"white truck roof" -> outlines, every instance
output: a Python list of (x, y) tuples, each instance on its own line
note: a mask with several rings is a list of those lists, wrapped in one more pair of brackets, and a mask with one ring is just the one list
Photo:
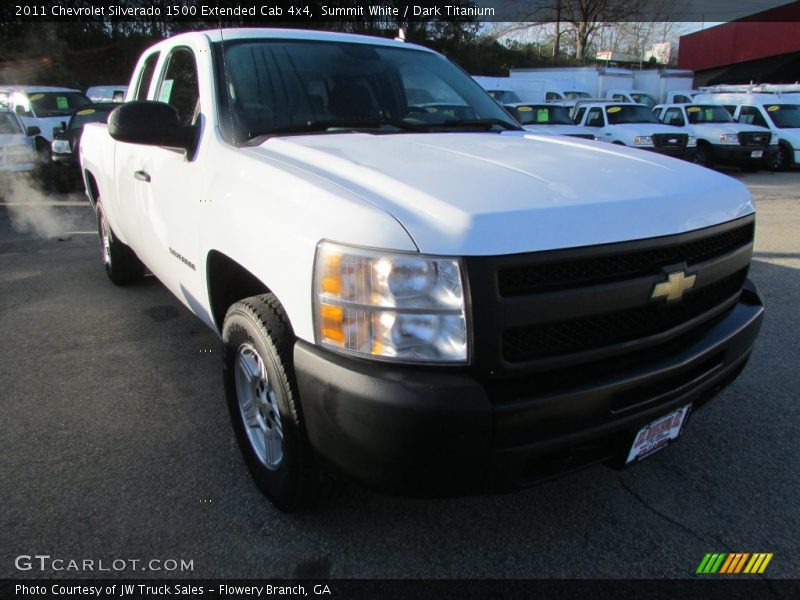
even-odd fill
[(296, 29), (262, 28), (244, 28), (226, 29), (215, 28), (211, 29), (184, 33), (166, 39), (154, 45), (166, 44), (172, 47), (181, 40), (203, 36), (213, 43), (226, 41), (259, 38), (288, 39), (356, 43), (402, 48), (411, 48), (437, 54), (432, 50), (415, 44), (384, 38), (355, 34)]
[(76, 92), (80, 93), (80, 90), (72, 88), (51, 86), (18, 85), (0, 85), (1, 90), (11, 92), (20, 92), (28, 94), (33, 93), (62, 92), (68, 91), (69, 92)]

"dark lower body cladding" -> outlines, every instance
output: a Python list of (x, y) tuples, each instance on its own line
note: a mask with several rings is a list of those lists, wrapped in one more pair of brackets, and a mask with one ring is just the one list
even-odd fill
[[(468, 372), (395, 366), (345, 358), (299, 341), (295, 346), (294, 359), (309, 439), (324, 463), (333, 470), (378, 490), (404, 495), (446, 496), (515, 490), (602, 460), (622, 465), (638, 428), (667, 413), (692, 402), (695, 411), (733, 380), (746, 364), (762, 322), (763, 306), (755, 288), (748, 281), (737, 304), (673, 354), (659, 356), (632, 371), (615, 372), (571, 386), (568, 378), (556, 389), (525, 394), (526, 382), (515, 379), (511, 385), (518, 397), (510, 398), (507, 389), (496, 399), (494, 388), (504, 383), (481, 383)], [(535, 388), (536, 376), (530, 376), (530, 389)]]

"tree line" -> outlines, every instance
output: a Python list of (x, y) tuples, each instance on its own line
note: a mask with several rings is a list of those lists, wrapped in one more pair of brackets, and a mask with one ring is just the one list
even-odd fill
[[(467, 17), (460, 20), (379, 18), (366, 16), (357, 20), (340, 19), (323, 22), (256, 22), (239, 18), (222, 18), (216, 21), (167, 20), (162, 17), (144, 17), (126, 21), (108, 18), (98, 18), (52, 21), (23, 21), (14, 16), (12, 4), (0, 7), (0, 82), (68, 85), (83, 88), (90, 85), (126, 83), (141, 51), (156, 41), (181, 32), (218, 27), (299, 27), (392, 37), (403, 27), (407, 41), (421, 44), (443, 53), (472, 74), (507, 76), (509, 68), (588, 63), (596, 49), (605, 46), (640, 52), (642, 45), (672, 36), (671, 23), (654, 24), (630, 20), (630, 12), (639, 0), (629, 0), (627, 20), (623, 20), (611, 0), (534, 0), (538, 9), (520, 13), (531, 20), (502, 24), (486, 24)], [(127, 0), (126, 6), (160, 6), (165, 9), (170, 0)], [(92, 0), (59, 0), (72, 7), (92, 5)], [(359, 0), (338, 0), (336, 6), (344, 7), (364, 4)], [(416, 4), (436, 6), (438, 0), (414, 0)], [(332, 4), (331, 0), (308, 2), (316, 11), (322, 3)], [(448, 4), (472, 5), (470, 0), (449, 0)], [(395, 0), (382, 0), (382, 4), (390, 4)], [(558, 14), (558, 21), (552, 21), (552, 14)], [(548, 12), (540, 12), (543, 5)]]

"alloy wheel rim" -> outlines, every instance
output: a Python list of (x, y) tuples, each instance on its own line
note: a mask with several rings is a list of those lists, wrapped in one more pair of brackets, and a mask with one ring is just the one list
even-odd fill
[(251, 344), (247, 343), (241, 345), (237, 351), (235, 362), (235, 382), (240, 414), (251, 448), (261, 463), (270, 470), (277, 470), (282, 462), (284, 453), (282, 425), (275, 390), (269, 379), (263, 361)]
[(101, 243), (101, 251), (104, 264), (110, 267), (111, 265), (110, 237), (108, 231), (108, 227), (105, 218), (101, 215), (101, 225), (100, 229)]

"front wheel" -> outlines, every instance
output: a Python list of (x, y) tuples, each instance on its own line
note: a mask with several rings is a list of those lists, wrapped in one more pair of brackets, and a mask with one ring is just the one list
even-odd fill
[(115, 285), (121, 286), (137, 282), (143, 279), (145, 275), (145, 267), (131, 248), (117, 239), (105, 216), (102, 206), (98, 202), (97, 207), (97, 223), (102, 261), (107, 275)]
[(698, 144), (693, 158), (693, 162), (698, 165), (710, 168), (713, 164), (713, 153), (710, 147), (704, 143)]
[(787, 146), (782, 143), (779, 147), (778, 151), (773, 153), (768, 164), (768, 169), (775, 171), (782, 171), (786, 170), (791, 166), (793, 157), (791, 147)]
[(289, 512), (312, 505), (317, 498), (323, 479), (307, 437), (293, 367), (293, 333), (283, 308), (271, 293), (238, 301), (228, 309), (223, 325), (223, 373), (228, 407), (239, 446), (252, 478), (262, 493), (279, 509)]

